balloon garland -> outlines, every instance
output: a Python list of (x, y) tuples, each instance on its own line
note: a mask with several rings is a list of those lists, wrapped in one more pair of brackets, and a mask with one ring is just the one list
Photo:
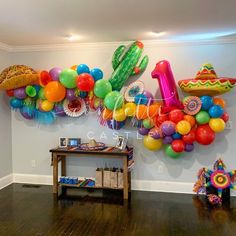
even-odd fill
[(144, 136), (143, 143), (146, 148), (152, 151), (160, 150), (163, 145), (166, 156), (177, 158), (185, 152), (193, 152), (196, 143), (203, 145), (208, 145), (214, 142), (216, 133), (223, 131), (229, 119), (229, 114), (225, 111), (226, 103), (222, 98), (209, 96), (227, 92), (233, 87), (236, 81), (235, 79), (217, 78), (213, 67), (209, 64), (204, 65), (199, 71), (195, 79), (179, 81), (180, 88), (191, 94), (180, 101), (173, 74), (169, 62), (165, 60), (158, 62), (151, 74), (152, 78), (158, 80), (161, 95), (161, 99), (155, 99), (151, 92), (147, 90), (141, 81), (134, 82), (124, 89), (124, 94), (120, 91), (130, 76), (144, 71), (148, 63), (148, 56), (143, 57), (138, 67), (137, 64), (142, 55), (143, 45), (140, 41), (135, 41), (123, 56), (125, 46), (120, 46), (114, 53), (112, 63), (114, 71), (109, 80), (103, 79), (103, 71), (98, 68), (91, 69), (85, 64), (76, 65), (66, 69), (55, 67), (48, 71), (37, 72), (30, 67), (19, 65), (12, 66), (4, 70), (0, 75), (0, 88), (5, 90), (10, 99), (10, 106), (15, 110), (19, 110), (21, 115), (26, 119), (30, 120), (34, 119), (40, 123), (47, 124), (53, 123), (57, 117), (79, 117), (91, 110), (98, 110), (100, 124), (105, 125), (112, 129), (118, 130), (124, 127), (127, 120), (131, 121), (132, 126), (137, 127), (140, 135)]

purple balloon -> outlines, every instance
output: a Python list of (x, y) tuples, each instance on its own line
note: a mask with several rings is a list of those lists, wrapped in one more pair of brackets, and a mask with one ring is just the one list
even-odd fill
[(54, 109), (54, 114), (59, 117), (63, 117), (67, 115), (66, 114), (65, 112), (62, 104), (55, 104)]
[(150, 129), (147, 129), (143, 127), (138, 129), (138, 133), (141, 135), (147, 135), (148, 134)]
[(175, 123), (174, 123), (170, 121), (164, 121), (161, 126), (161, 131), (162, 129), (163, 134), (168, 135), (168, 136), (174, 134), (175, 132), (175, 125), (176, 127)]
[(59, 81), (59, 75), (62, 71), (62, 69), (58, 67), (56, 67), (52, 68), (49, 72), (49, 73), (52, 78), (52, 80), (57, 81)]
[(25, 91), (25, 87), (21, 87), (21, 88), (14, 89), (14, 96), (19, 99), (24, 99), (28, 96), (27, 95)]
[(73, 89), (67, 89), (66, 92), (66, 98), (70, 101), (75, 100), (76, 99), (75, 90)]
[(157, 128), (154, 128), (150, 130), (149, 134), (152, 138), (157, 139), (163, 138), (161, 137), (163, 136), (161, 130)]
[(190, 152), (194, 150), (194, 144), (186, 144), (185, 146), (185, 150), (186, 152)]
[(165, 136), (163, 139), (163, 144), (171, 144), (173, 140), (174, 139), (170, 136)]
[(153, 97), (152, 93), (146, 90), (144, 90), (143, 94), (147, 97), (148, 101), (148, 103), (146, 104), (151, 105), (153, 102), (154, 97)]

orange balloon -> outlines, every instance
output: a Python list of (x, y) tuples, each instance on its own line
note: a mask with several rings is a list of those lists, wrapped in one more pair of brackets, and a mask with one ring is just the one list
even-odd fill
[(160, 103), (155, 103), (157, 104), (153, 104), (147, 107), (147, 114), (149, 118), (152, 118), (158, 115), (159, 113), (159, 112), (161, 105)]
[(148, 118), (147, 111), (147, 106), (145, 105), (137, 105), (136, 112), (136, 118), (139, 120)]
[(216, 97), (212, 99), (214, 100), (213, 101), (215, 105), (218, 105), (222, 107), (223, 108), (225, 108), (226, 104), (226, 102), (221, 98)]
[(51, 81), (53, 82), (49, 82), (45, 87), (45, 89), (44, 91), (46, 99), (51, 102), (59, 102), (63, 100), (65, 98), (66, 94), (66, 90), (65, 88), (60, 82), (56, 81)]
[(102, 118), (105, 120), (111, 120), (113, 116), (113, 111), (106, 108), (105, 107), (102, 113)]
[(79, 65), (74, 65), (69, 68), (76, 71), (77, 71), (77, 66)]
[(194, 127), (196, 123), (195, 118), (193, 116), (189, 115), (184, 115), (184, 120), (188, 121), (190, 123), (191, 127)]

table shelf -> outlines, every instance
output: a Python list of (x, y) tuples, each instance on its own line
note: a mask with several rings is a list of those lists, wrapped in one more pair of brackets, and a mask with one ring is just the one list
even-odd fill
[(80, 188), (95, 189), (108, 189), (119, 190), (123, 190), (123, 188), (118, 188), (106, 187), (102, 186), (104, 187), (90, 186), (81, 186), (78, 184), (68, 184), (60, 183), (59, 181), (58, 185), (66, 187)]

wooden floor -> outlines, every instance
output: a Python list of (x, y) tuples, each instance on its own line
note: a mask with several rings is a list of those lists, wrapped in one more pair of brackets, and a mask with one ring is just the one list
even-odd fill
[(92, 192), (88, 192), (85, 190), (74, 190), (68, 191), (69, 198), (62, 197), (59, 201), (52, 195), (50, 186), (30, 186), (19, 184), (13, 184), (0, 191), (0, 236), (13, 236), (69, 235), (120, 235), (140, 235), (144, 236), (153, 235), (157, 236), (168, 235), (183, 235), (192, 236), (196, 235), (205, 236), (217, 235), (227, 236), (236, 235), (236, 198), (231, 198), (231, 202), (222, 208), (209, 208), (203, 198), (199, 199), (191, 195), (164, 193), (141, 192), (135, 191), (132, 192), (132, 199), (130, 203), (123, 202), (121, 192), (104, 192), (104, 198), (101, 198), (102, 192), (98, 191)]

